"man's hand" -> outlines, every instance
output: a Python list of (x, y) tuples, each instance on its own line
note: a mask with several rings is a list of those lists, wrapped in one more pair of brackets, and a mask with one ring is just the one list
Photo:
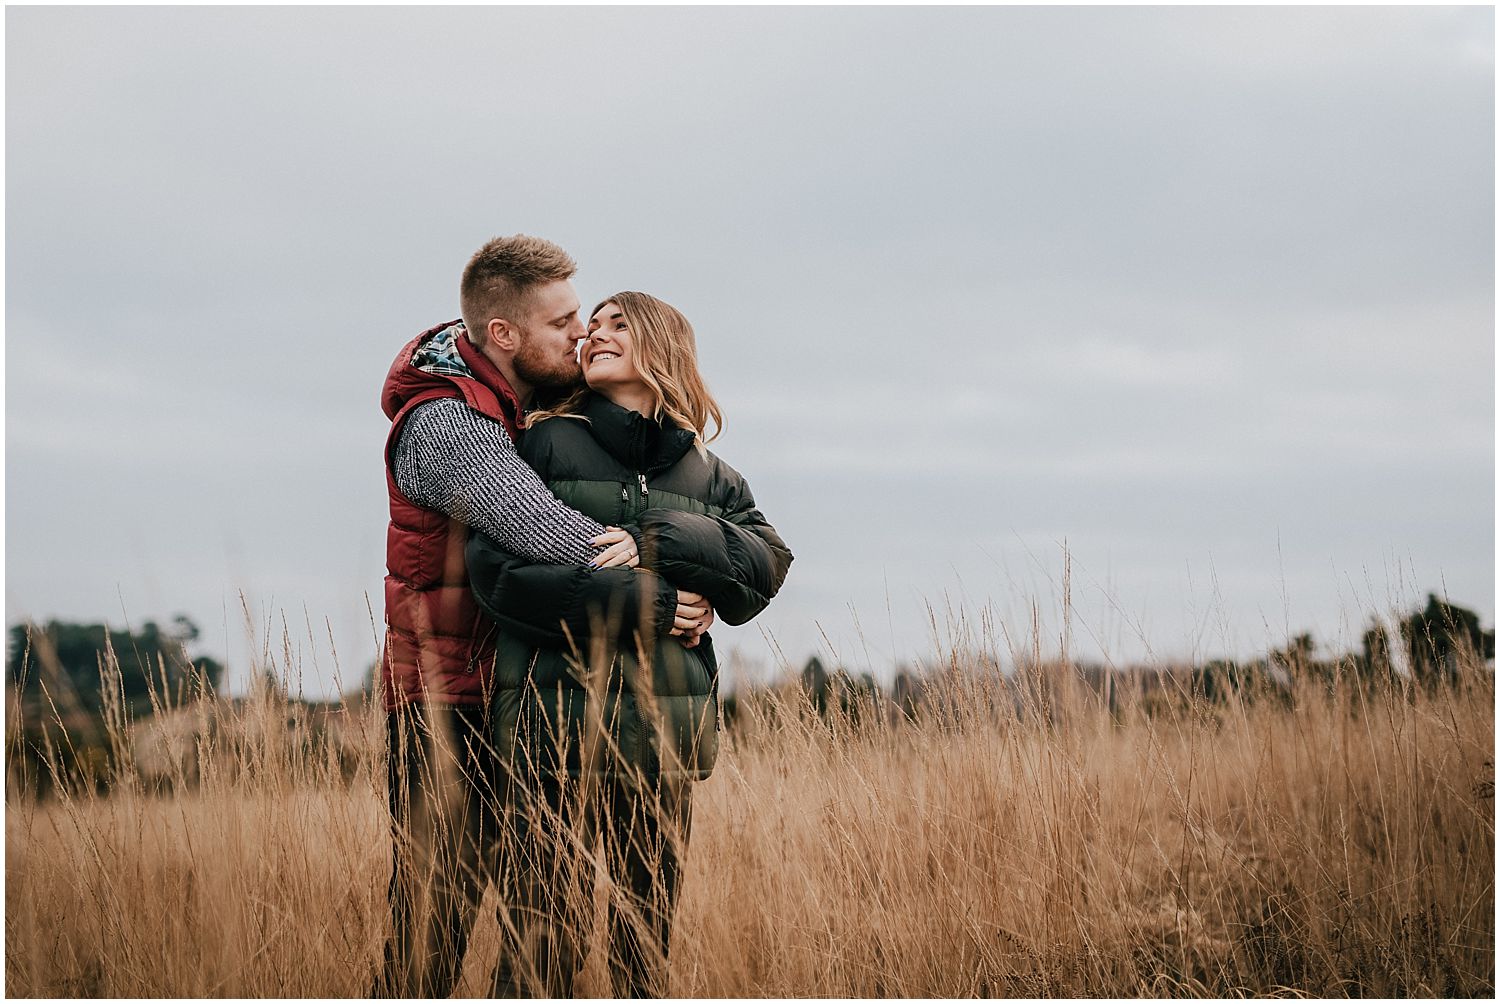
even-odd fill
[(596, 570), (606, 568), (623, 566), (633, 568), (639, 565), (639, 554), (633, 537), (626, 531), (617, 527), (608, 527), (605, 533), (591, 539), (589, 543), (605, 549), (589, 565)]
[(699, 644), (702, 634), (707, 631), (714, 618), (712, 607), (702, 595), (688, 591), (678, 590), (678, 604), (671, 635), (680, 637), (682, 643), (685, 648), (693, 648)]

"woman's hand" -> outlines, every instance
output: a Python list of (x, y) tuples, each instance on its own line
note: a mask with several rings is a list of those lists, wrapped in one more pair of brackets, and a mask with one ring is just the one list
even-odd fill
[(699, 644), (702, 634), (707, 631), (714, 618), (712, 607), (702, 595), (684, 590), (678, 590), (678, 604), (671, 635), (680, 637), (684, 648), (693, 648)]
[(596, 570), (606, 568), (623, 566), (633, 568), (639, 565), (639, 553), (633, 537), (626, 531), (617, 527), (607, 527), (606, 532), (590, 540), (590, 544), (604, 548), (600, 555), (590, 563), (590, 567)]

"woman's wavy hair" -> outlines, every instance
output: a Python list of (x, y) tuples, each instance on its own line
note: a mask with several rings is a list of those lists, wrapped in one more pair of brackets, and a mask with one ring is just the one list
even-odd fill
[[(700, 446), (717, 438), (722, 431), (723, 422), (721, 410), (707, 388), (698, 369), (695, 334), (691, 325), (683, 314), (665, 301), (641, 292), (622, 291), (599, 302), (590, 313), (590, 318), (609, 302), (620, 308), (630, 334), (634, 364), (643, 381), (654, 393), (656, 402), (651, 418), (659, 422), (669, 419), (680, 428), (694, 430)], [(553, 407), (532, 412), (527, 419), (527, 428), (549, 418), (574, 416), (588, 391), (585, 386)], [(714, 426), (713, 436), (706, 435), (710, 419)]]

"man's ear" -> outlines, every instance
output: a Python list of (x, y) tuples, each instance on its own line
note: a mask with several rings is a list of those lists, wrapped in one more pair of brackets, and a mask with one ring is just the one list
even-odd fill
[(518, 346), (516, 329), (506, 320), (502, 318), (491, 318), (487, 323), (487, 340), (502, 351), (513, 352)]

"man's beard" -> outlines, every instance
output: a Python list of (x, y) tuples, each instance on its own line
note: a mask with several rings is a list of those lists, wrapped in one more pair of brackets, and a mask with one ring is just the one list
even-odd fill
[(540, 349), (538, 341), (528, 333), (523, 333), (522, 341), (512, 358), (512, 364), (519, 378), (534, 388), (569, 388), (582, 381), (582, 369), (575, 357), (553, 355)]

